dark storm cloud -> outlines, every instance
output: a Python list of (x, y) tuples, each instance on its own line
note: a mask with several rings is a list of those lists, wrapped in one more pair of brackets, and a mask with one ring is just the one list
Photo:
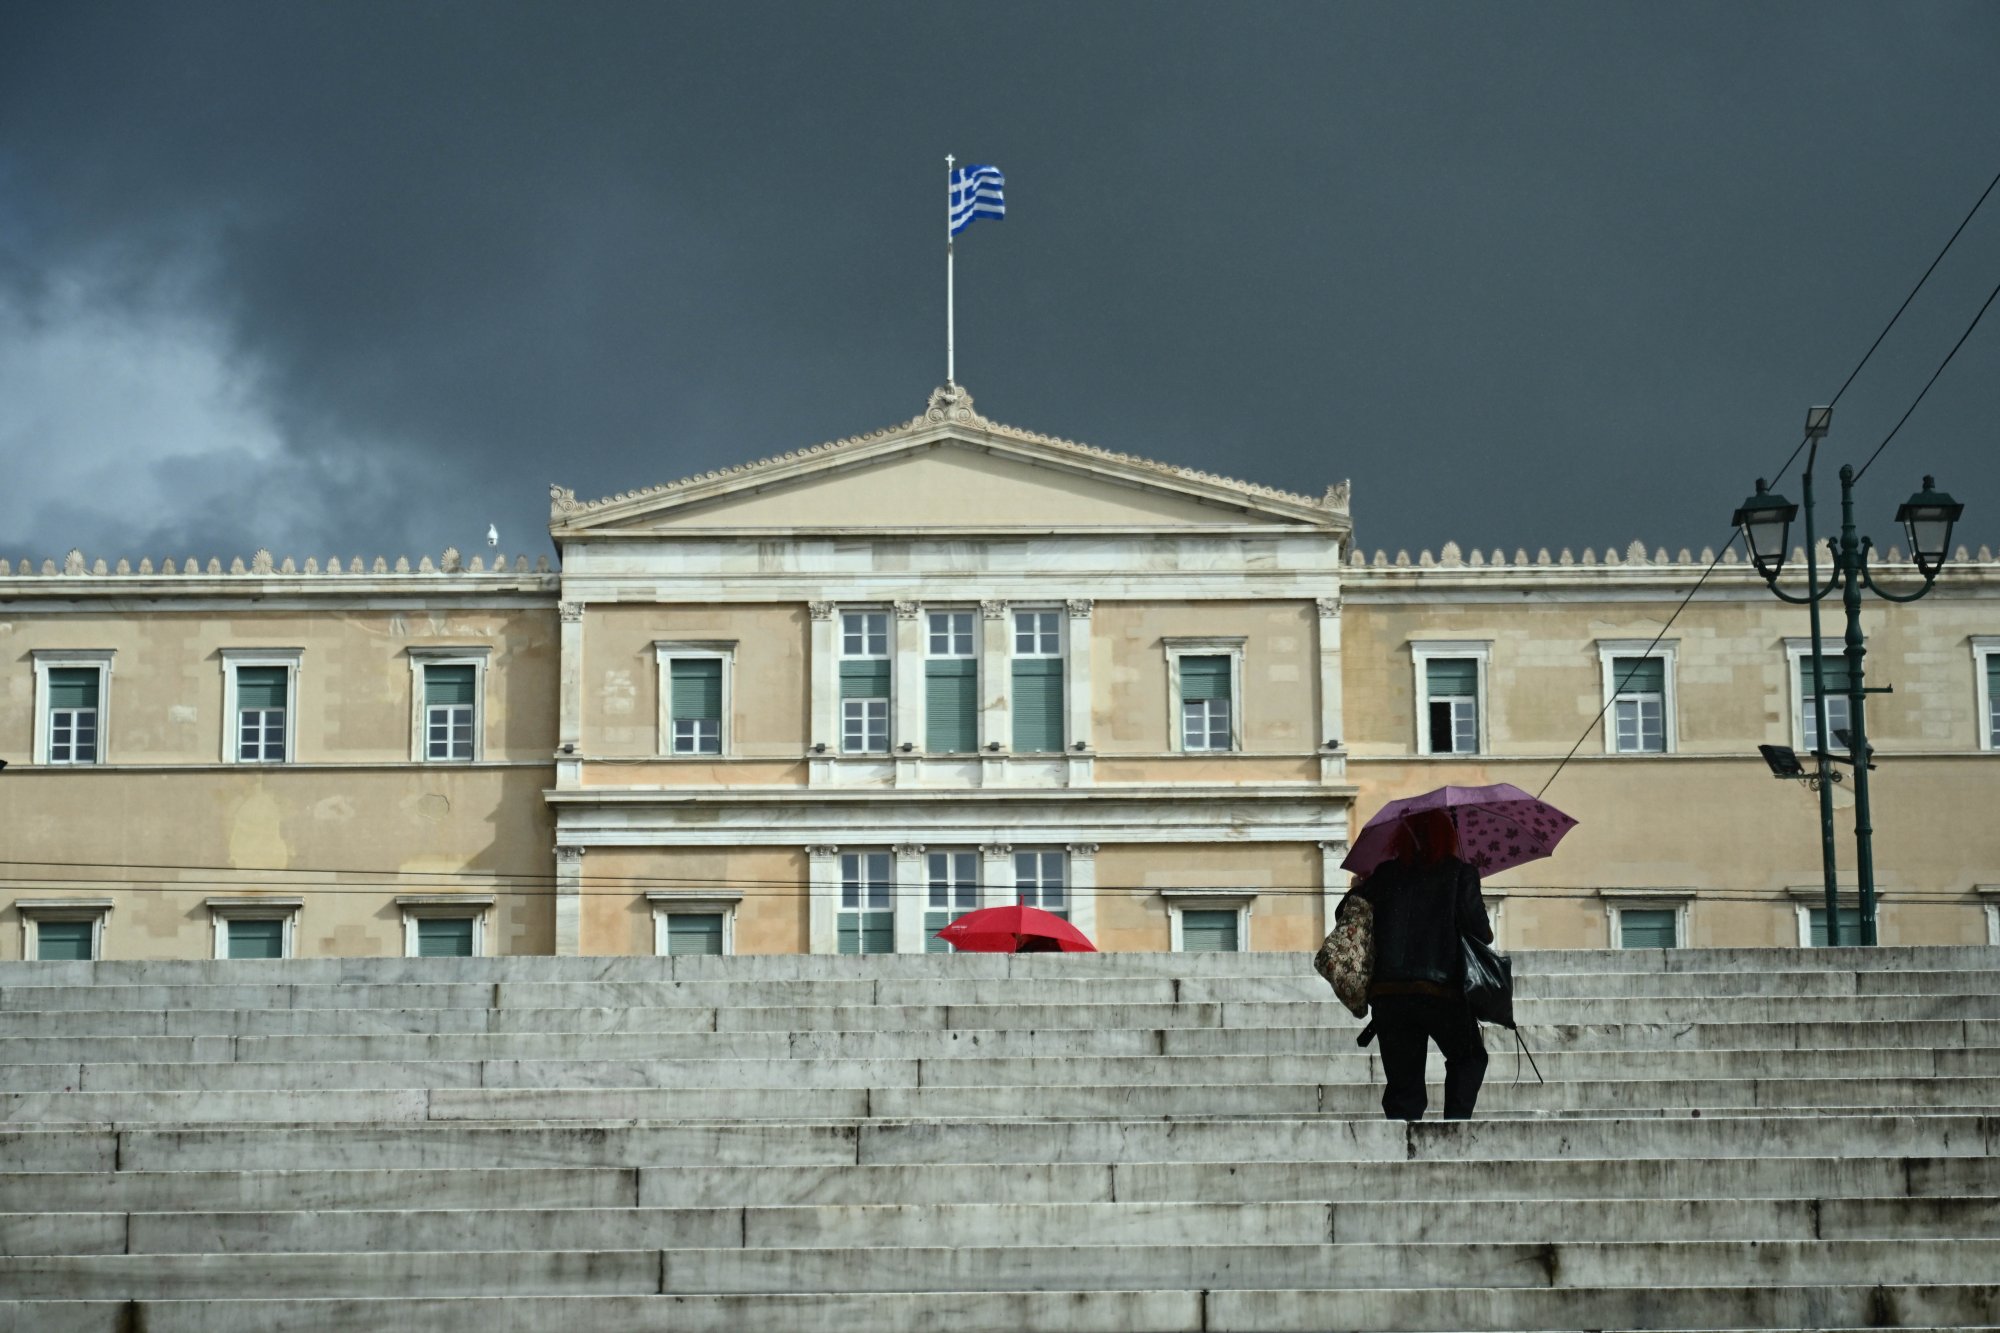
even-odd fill
[[(1366, 546), (1692, 544), (1719, 541), (1731, 506), (1791, 447), (1805, 406), (1830, 394), (2000, 162), (2000, 11), (1991, 6), (875, 6), (15, 4), (0, 12), (0, 467), (0, 553), (232, 554), (261, 544), (302, 556), (468, 547), (497, 518), (509, 549), (541, 550), (548, 480), (592, 495), (651, 483), (907, 418), (942, 376), (942, 155), (949, 150), (1008, 170), (1010, 218), (969, 232), (960, 255), (960, 377), (998, 420), (1308, 491), (1351, 475)], [(1971, 502), (1970, 535), (1992, 534), (2000, 501), (2000, 316), (1973, 339), (1868, 484), (1875, 529), (1924, 469)], [(1832, 456), (1859, 458), (1889, 427), (2000, 274), (2000, 203), (1990, 204), (1841, 408)]]

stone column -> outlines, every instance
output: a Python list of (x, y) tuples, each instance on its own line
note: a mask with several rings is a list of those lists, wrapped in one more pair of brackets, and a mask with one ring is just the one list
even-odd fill
[(808, 950), (811, 954), (833, 954), (837, 952), (838, 940), (836, 916), (840, 894), (838, 847), (831, 845), (809, 845), (806, 849), (809, 860)]
[(893, 847), (894, 941), (896, 953), (924, 953), (926, 944), (924, 917), (927, 903), (925, 873), (925, 847), (917, 844), (900, 844)]
[(1011, 629), (1008, 604), (1003, 601), (987, 600), (980, 603), (982, 632), (979, 676), (981, 689), (979, 739), (982, 756), (981, 781), (983, 786), (999, 785), (1004, 781), (1005, 757), (1011, 749)]
[(1008, 906), (1018, 903), (1018, 893), (1015, 882), (1011, 844), (989, 844), (981, 847), (980, 894), (982, 907)]
[(1068, 650), (1065, 659), (1065, 736), (1068, 758), (1066, 777), (1068, 786), (1091, 785), (1094, 767), (1090, 751), (1093, 745), (1092, 718), (1092, 599), (1080, 598), (1066, 601)]
[(1349, 851), (1349, 844), (1344, 841), (1321, 841), (1317, 844), (1321, 854), (1322, 912), (1321, 937), (1333, 930), (1335, 911), (1348, 889), (1349, 873), (1340, 867)]
[(1097, 943), (1096, 857), (1098, 844), (1076, 843), (1067, 846), (1067, 893), (1069, 897), (1069, 920), (1094, 943)]
[(577, 956), (581, 954), (581, 925), (584, 847), (558, 846), (554, 850), (556, 864), (555, 925), (555, 942), (554, 951), (557, 956)]
[(893, 605), (894, 621), (891, 747), (895, 760), (895, 777), (898, 785), (912, 785), (918, 781), (920, 757), (924, 747), (924, 640), (919, 604), (913, 601), (896, 601)]
[(559, 789), (572, 789), (581, 786), (584, 696), (583, 625), (584, 603), (566, 601), (559, 604), (560, 629), (559, 726), (556, 784)]
[(832, 602), (816, 601), (808, 603), (810, 617), (809, 676), (810, 680), (809, 783), (817, 785), (832, 781), (833, 757), (839, 752), (840, 738), (835, 608)]
[[(1338, 597), (1317, 598), (1320, 709), (1317, 747), (1320, 757), (1321, 782), (1336, 783), (1345, 779), (1344, 749), (1345, 741), (1341, 660), (1341, 606)], [(1328, 749), (1328, 742), (1338, 743), (1339, 750)]]

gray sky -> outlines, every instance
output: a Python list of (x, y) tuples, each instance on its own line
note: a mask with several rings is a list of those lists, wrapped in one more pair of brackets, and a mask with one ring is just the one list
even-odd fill
[[(1016, 425), (1305, 491), (1350, 476), (1365, 547), (1719, 543), (1732, 508), (1795, 444), (1805, 406), (1830, 396), (2000, 163), (2000, 5), (940, 4), (110, 4), (13, 0), (0, 27), (0, 555), (336, 555), (473, 550), (496, 520), (508, 551), (546, 552), (546, 484), (592, 497), (905, 420), (943, 378), (943, 154), (1004, 168), (1010, 217), (968, 230), (959, 249), (959, 375), (988, 415)], [(1893, 505), (1929, 470), (1968, 504), (1967, 539), (2000, 537), (2000, 313), (1992, 314), (1865, 483), (1865, 525), (1887, 541)], [(1999, 191), (1840, 407), (1829, 460), (1860, 460), (1891, 425), (2000, 276)]]

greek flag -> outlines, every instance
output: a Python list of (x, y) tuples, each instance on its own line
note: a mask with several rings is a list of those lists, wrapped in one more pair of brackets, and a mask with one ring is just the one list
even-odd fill
[(952, 170), (949, 186), (949, 235), (954, 237), (978, 217), (1004, 220), (1005, 210), (1003, 193), (1004, 177), (1000, 169), (990, 165), (974, 165)]

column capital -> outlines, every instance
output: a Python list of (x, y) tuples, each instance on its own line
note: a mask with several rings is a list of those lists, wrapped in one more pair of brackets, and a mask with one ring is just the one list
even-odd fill
[(564, 623), (578, 623), (582, 620), (585, 608), (585, 603), (578, 601), (562, 601), (558, 606), (560, 621)]
[(925, 853), (925, 846), (921, 844), (904, 843), (894, 845), (892, 849), (893, 855), (899, 859), (912, 859), (921, 856)]
[(1338, 596), (1332, 597), (1321, 597), (1316, 599), (1317, 615), (1322, 618), (1330, 618), (1339, 617), (1341, 610), (1341, 602)]
[(998, 857), (1011, 855), (1013, 849), (1011, 844), (983, 844), (980, 849), (982, 856), (989, 857)]
[(554, 847), (554, 854), (559, 866), (573, 866), (580, 863), (587, 849), (577, 846), (560, 846)]
[(1075, 598), (1066, 600), (1066, 611), (1070, 617), (1088, 619), (1092, 614), (1094, 607), (1094, 600), (1089, 598)]
[(1066, 850), (1071, 857), (1092, 857), (1099, 851), (1099, 845), (1094, 843), (1074, 843), (1067, 845)]
[(828, 601), (808, 601), (808, 607), (809, 615), (812, 620), (823, 621), (829, 621), (834, 617), (835, 603)]
[(915, 620), (919, 617), (920, 609), (919, 603), (913, 600), (897, 600), (892, 603), (895, 614), (899, 620)]
[(828, 860), (838, 855), (839, 849), (837, 845), (823, 844), (815, 844), (806, 846), (806, 852), (811, 860)]
[(980, 609), (984, 618), (988, 620), (1004, 620), (1007, 614), (1008, 604), (1005, 600), (981, 600)]
[(1344, 840), (1322, 840), (1317, 843), (1318, 848), (1324, 853), (1339, 853), (1344, 857), (1350, 849), (1350, 844)]

